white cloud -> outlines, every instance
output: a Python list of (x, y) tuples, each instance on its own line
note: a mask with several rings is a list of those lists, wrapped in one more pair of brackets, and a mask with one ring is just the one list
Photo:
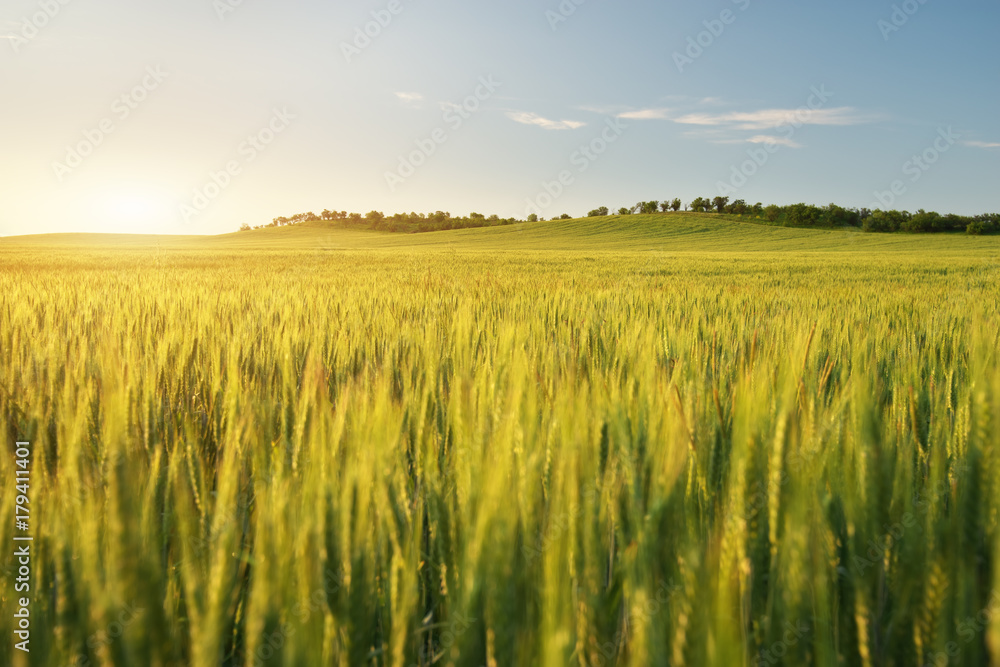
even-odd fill
[(617, 117), (625, 119), (641, 120), (668, 119), (671, 110), (666, 108), (650, 108), (620, 113)]
[[(704, 107), (715, 107), (726, 104), (721, 98), (709, 97), (697, 99), (672, 96), (670, 100), (674, 107), (653, 107), (636, 109), (620, 108), (616, 114), (617, 118), (635, 120), (664, 120), (692, 128), (682, 133), (684, 137), (699, 139), (716, 144), (763, 144), (802, 148), (802, 144), (796, 141), (790, 136), (776, 136), (765, 131), (781, 128), (798, 128), (808, 125), (837, 126), (853, 126), (877, 121), (881, 116), (864, 113), (852, 107), (839, 107), (830, 109), (788, 108), (775, 108), (752, 111), (721, 111)], [(1000, 148), (1000, 144), (985, 144), (981, 142), (969, 143), (985, 148)], [(676, 111), (678, 107), (687, 107), (687, 112)]]
[(395, 95), (404, 105), (416, 107), (420, 106), (424, 99), (422, 94), (410, 92), (396, 92)]
[(537, 126), (547, 130), (558, 130), (577, 129), (587, 124), (583, 122), (562, 120), (558, 121), (548, 119), (531, 112), (512, 112), (507, 112), (507, 117), (514, 121), (519, 123)]
[(778, 137), (770, 135), (756, 135), (746, 140), (748, 143), (759, 144), (781, 145), (793, 148), (801, 148), (802, 144), (796, 142), (789, 137)]
[(765, 130), (783, 126), (820, 125), (845, 126), (861, 124), (871, 121), (850, 107), (840, 107), (831, 109), (772, 109), (749, 112), (732, 112), (719, 114), (701, 113), (694, 113), (672, 119), (675, 123), (705, 126), (723, 126), (743, 130)]
[(1000, 143), (985, 142), (979, 141), (966, 141), (962, 143), (967, 146), (979, 148), (989, 149), (993, 149), (1000, 148)]

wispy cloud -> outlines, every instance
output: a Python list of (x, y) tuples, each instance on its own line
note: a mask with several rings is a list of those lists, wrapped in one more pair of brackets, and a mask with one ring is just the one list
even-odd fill
[[(766, 131), (782, 128), (797, 128), (807, 125), (838, 126), (852, 126), (878, 121), (880, 116), (864, 113), (852, 107), (822, 108), (774, 108), (751, 111), (727, 111), (710, 108), (728, 105), (726, 101), (718, 97), (688, 98), (681, 96), (662, 98), (674, 106), (638, 108), (618, 107), (614, 113), (618, 118), (632, 120), (661, 120), (692, 128), (682, 133), (685, 137), (707, 141), (714, 144), (764, 144), (802, 149), (803, 145), (789, 136), (777, 136)], [(988, 144), (981, 142), (968, 143), (985, 148), (999, 148), (1000, 144)], [(590, 111), (609, 111), (608, 106), (602, 109), (585, 107), (579, 108)]]
[(629, 109), (630, 107), (623, 105), (608, 105), (604, 106), (594, 105), (583, 105), (575, 107), (577, 110), (600, 114), (603, 115), (617, 116), (621, 113)]
[(996, 149), (1000, 148), (1000, 143), (991, 142), (973, 141), (964, 141), (963, 144), (967, 146), (986, 149)]
[(395, 94), (398, 99), (405, 105), (413, 107), (419, 107), (422, 103), (424, 99), (423, 95), (419, 93), (409, 92), (396, 92)]
[(617, 115), (620, 118), (626, 119), (641, 120), (668, 119), (671, 110), (667, 108), (651, 108), (624, 112)]
[(803, 146), (789, 137), (781, 137), (770, 135), (756, 135), (746, 140), (748, 143), (778, 145), (786, 146), (792, 148), (800, 148)]
[(677, 123), (691, 125), (725, 127), (734, 129), (756, 131), (776, 128), (788, 125), (814, 125), (847, 126), (871, 122), (871, 118), (865, 116), (851, 107), (839, 107), (831, 109), (770, 109), (751, 112), (732, 112), (719, 114), (703, 113), (693, 113), (671, 119)]
[[(713, 130), (706, 130), (708, 131), (683, 133), (687, 138), (706, 139), (711, 143), (719, 145), (746, 144), (746, 143), (757, 144), (765, 144), (786, 146), (792, 148), (801, 148), (804, 146), (789, 137), (782, 137), (771, 135), (762, 134), (752, 136), (748, 138), (710, 138), (713, 134)], [(714, 132), (714, 136), (719, 136), (726, 137), (725, 133)]]
[(530, 112), (517, 112), (513, 111), (506, 114), (508, 118), (516, 122), (529, 125), (534, 125), (547, 130), (564, 130), (577, 129), (587, 124), (583, 122), (563, 120), (558, 121), (545, 118), (537, 114)]
[(654, 106), (637, 108), (626, 105), (606, 105), (602, 106), (586, 105), (577, 107), (579, 110), (613, 116), (624, 119), (639, 120), (672, 120), (674, 115), (678, 115), (677, 108), (693, 109), (700, 107), (715, 107), (727, 104), (722, 98), (714, 97), (697, 98), (681, 95), (668, 95), (659, 100), (673, 106), (665, 107)]
[(695, 97), (687, 95), (667, 95), (660, 98), (660, 100), (674, 105), (690, 105), (713, 106), (726, 104), (725, 99), (718, 97)]

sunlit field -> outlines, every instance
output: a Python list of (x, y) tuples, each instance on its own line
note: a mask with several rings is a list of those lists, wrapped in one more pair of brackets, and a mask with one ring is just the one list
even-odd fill
[[(0, 475), (14, 480), (13, 442), (32, 441), (32, 651), (14, 651), (16, 619), (0, 618), (0, 663), (49, 666), (466, 665), (1000, 665), (1000, 238), (794, 230), (680, 214), (671, 218), (636, 216), (409, 235), (339, 231), (317, 224), (208, 238), (44, 237), (0, 240), (0, 412), (5, 443)], [(4, 596), (14, 595), (15, 561), (4, 560)], [(0, 542), (13, 545), (14, 523), (0, 522)], [(2, 512), (14, 516), (14, 495), (4, 490)]]

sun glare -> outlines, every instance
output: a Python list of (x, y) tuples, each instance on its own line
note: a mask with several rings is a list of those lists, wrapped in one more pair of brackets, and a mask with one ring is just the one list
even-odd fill
[(139, 190), (107, 192), (96, 203), (95, 208), (101, 222), (100, 227), (102, 232), (141, 234), (166, 232), (169, 225), (170, 204), (164, 197), (155, 191)]

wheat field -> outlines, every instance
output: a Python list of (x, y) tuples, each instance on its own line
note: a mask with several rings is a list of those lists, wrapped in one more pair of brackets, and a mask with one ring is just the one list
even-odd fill
[[(32, 652), (14, 651), (12, 560), (4, 559), (1, 661), (45, 666), (468, 665), (999, 665), (1000, 654), (1000, 407), (998, 239), (882, 238), (797, 230), (704, 231), (695, 217), (659, 236), (622, 223), (604, 238), (581, 222), (559, 223), (568, 232), (539, 251), (536, 237), (554, 227), (449, 232), (408, 237), (303, 229), (269, 230), (221, 239), (129, 244), (13, 242), (0, 243), (0, 411), (5, 442), (0, 474), (13, 481), (13, 442), (32, 441)], [(5, 516), (15, 513), (10, 480), (2, 495)], [(15, 525), (5, 520), (0, 539), (9, 546)]]

